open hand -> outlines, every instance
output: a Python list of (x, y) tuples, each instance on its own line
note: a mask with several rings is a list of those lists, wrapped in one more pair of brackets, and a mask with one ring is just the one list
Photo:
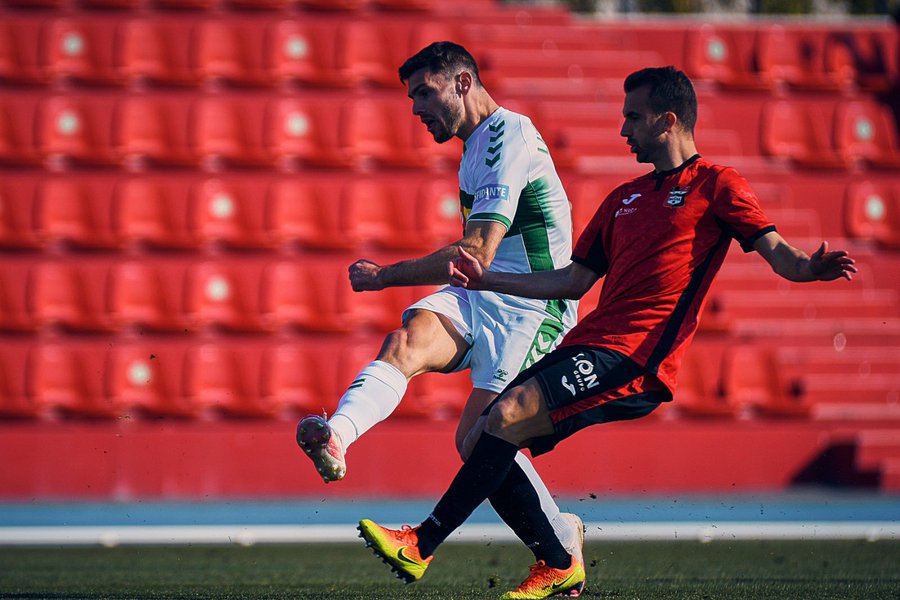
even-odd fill
[(852, 274), (857, 272), (857, 268), (854, 266), (855, 262), (846, 251), (828, 251), (828, 241), (823, 241), (819, 248), (809, 258), (809, 267), (810, 271), (818, 280), (825, 281), (829, 281), (841, 278), (847, 279), (848, 281), (852, 279)]

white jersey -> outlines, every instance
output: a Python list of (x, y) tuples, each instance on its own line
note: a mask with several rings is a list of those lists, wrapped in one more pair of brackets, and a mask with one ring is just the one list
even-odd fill
[(546, 146), (530, 119), (501, 107), (479, 125), (465, 143), (459, 174), (460, 195), (464, 220), (488, 220), (500, 222), (509, 230), (499, 247), (490, 270), (502, 272), (530, 272), (550, 270), (565, 266), (570, 262), (572, 247), (572, 226), (570, 205)]
[[(475, 220), (501, 222), (508, 230), (497, 251), (489, 271), (524, 273), (553, 270), (570, 264), (572, 249), (572, 230), (571, 207), (545, 143), (529, 118), (501, 107), (480, 125), (466, 141), (459, 171), (460, 197), (464, 222)], [(550, 312), (560, 311), (560, 316), (568, 327), (574, 326), (577, 304), (573, 301), (534, 301), (547, 305)]]
[[(498, 249), (489, 271), (523, 273), (552, 270), (569, 265), (572, 251), (572, 226), (570, 205), (544, 142), (528, 118), (500, 107), (475, 130), (465, 143), (459, 174), (461, 208), (464, 221), (495, 221), (503, 224), (508, 230)], [(577, 302), (569, 300), (540, 300), (447, 286), (413, 304), (410, 309), (422, 309), (446, 316), (470, 345), (470, 350), (454, 370), (471, 369), (472, 386), (499, 393), (523, 370), (552, 350), (577, 320)]]

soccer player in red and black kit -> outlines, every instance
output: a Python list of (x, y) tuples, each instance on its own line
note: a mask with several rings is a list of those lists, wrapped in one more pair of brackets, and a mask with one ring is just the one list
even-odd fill
[[(518, 376), (488, 408), (466, 441), (472, 452), (443, 497), (420, 527), (388, 530), (365, 518), (359, 526), (365, 541), (397, 571), (426, 569), (437, 546), (473, 512), (503, 481), (519, 448), (529, 448), (534, 456), (551, 450), (558, 442), (589, 425), (645, 416), (673, 396), (680, 361), (696, 330), (706, 295), (733, 238), (747, 251), (757, 251), (781, 277), (795, 282), (851, 279), (856, 267), (845, 251), (828, 251), (826, 241), (810, 256), (786, 242), (766, 216), (749, 184), (732, 168), (715, 165), (699, 156), (692, 136), (697, 114), (696, 96), (688, 76), (672, 67), (642, 69), (625, 79), (622, 135), (640, 163), (652, 163), (654, 171), (616, 187), (600, 206), (575, 246), (571, 264), (558, 270), (527, 274), (487, 272), (464, 250), (449, 266), (451, 285), (538, 298), (580, 298), (603, 276), (605, 280), (598, 306), (571, 330), (557, 349)], [(501, 598), (542, 598), (561, 593), (577, 596), (583, 585), (584, 571), (561, 547), (540, 511), (529, 516), (543, 555), (525, 582)]]

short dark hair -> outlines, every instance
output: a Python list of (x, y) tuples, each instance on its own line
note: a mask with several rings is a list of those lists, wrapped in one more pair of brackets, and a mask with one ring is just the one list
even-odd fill
[(667, 112), (673, 112), (688, 131), (693, 132), (697, 118), (697, 99), (692, 83), (686, 74), (672, 66), (646, 68), (632, 73), (625, 79), (624, 88), (626, 94), (645, 85), (650, 85), (649, 102), (651, 109), (660, 114)]
[(461, 45), (447, 41), (441, 41), (430, 44), (405, 61), (399, 69), (400, 82), (405, 83), (415, 72), (426, 67), (430, 73), (435, 74), (442, 73), (446, 75), (456, 75), (450, 72), (464, 69), (471, 72), (476, 83), (481, 85), (478, 67), (474, 57)]

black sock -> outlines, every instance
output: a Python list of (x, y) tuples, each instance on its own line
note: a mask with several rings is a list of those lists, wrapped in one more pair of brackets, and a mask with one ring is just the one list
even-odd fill
[(542, 509), (539, 497), (527, 475), (515, 462), (501, 485), (488, 499), (497, 513), (534, 554), (536, 560), (543, 560), (548, 565), (554, 568), (564, 569), (569, 567), (571, 562), (568, 553), (559, 541), (551, 523)]
[(500, 486), (514, 462), (518, 446), (486, 433), (482, 433), (475, 446), (468, 461), (461, 467), (453, 481), (428, 518), (422, 523), (417, 532), (419, 540), (418, 546), (421, 556), (426, 557), (432, 555), (437, 546), (441, 543), (470, 516), (472, 512)]

